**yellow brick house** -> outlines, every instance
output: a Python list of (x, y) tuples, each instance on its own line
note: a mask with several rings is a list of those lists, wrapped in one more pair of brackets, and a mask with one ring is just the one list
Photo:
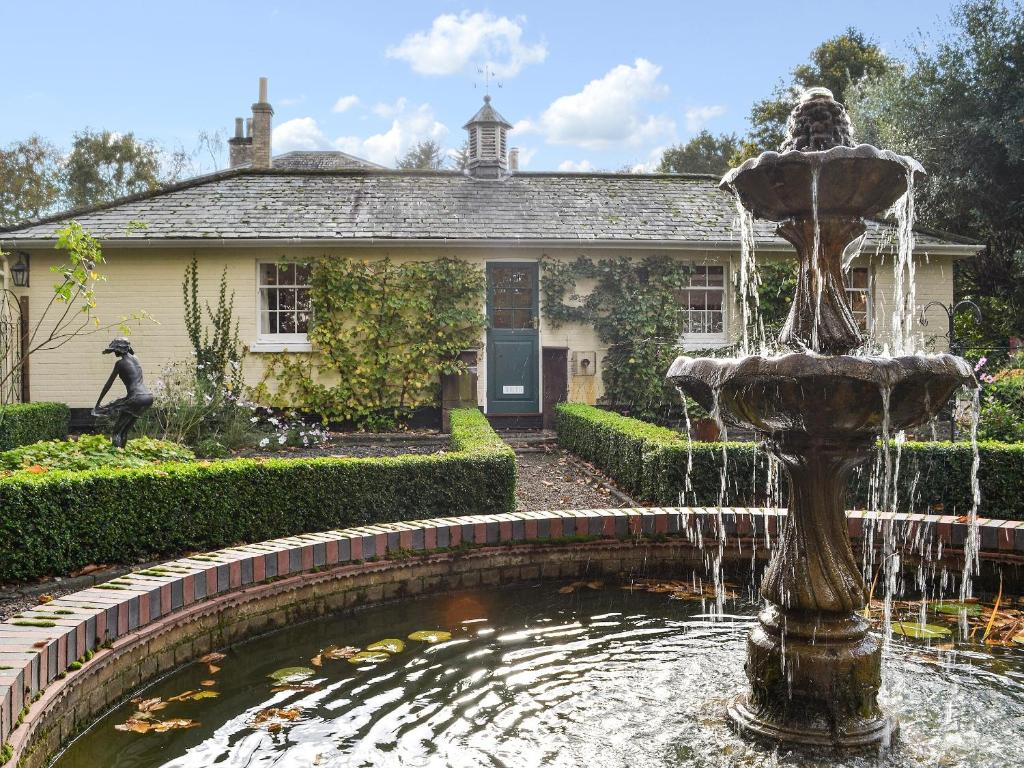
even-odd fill
[[(149, 193), (0, 230), (0, 249), (10, 254), (3, 265), (4, 285), (11, 287), (11, 266), (28, 265), (29, 286), (12, 288), (27, 306), (30, 324), (53, 294), (49, 270), (61, 255), (54, 250), (55, 232), (73, 218), (101, 241), (108, 264), (96, 300), (108, 320), (143, 308), (159, 322), (138, 324), (132, 339), (151, 379), (166, 365), (191, 356), (183, 319), (182, 274), (193, 257), (197, 258), (207, 299), (214, 301), (218, 278), (225, 266), (248, 356), (244, 367), (249, 382), (259, 381), (267, 353), (308, 351), (307, 271), (300, 265), (315, 255), (421, 260), (453, 256), (480, 266), (487, 275), (487, 325), (477, 355), (477, 403), (491, 416), (537, 423), (558, 397), (594, 402), (602, 395), (602, 344), (594, 329), (577, 323), (553, 327), (540, 312), (541, 260), (665, 255), (693, 264), (691, 287), (679, 293), (684, 329), (679, 344), (695, 349), (732, 343), (739, 327), (734, 282), (739, 260), (739, 235), (735, 203), (712, 176), (687, 175), (527, 172), (517, 169), (517, 150), (507, 148), (509, 125), (488, 99), (467, 124), (470, 154), (467, 171), (403, 171), (387, 169), (340, 152), (295, 152), (272, 156), (272, 113), (264, 81), (248, 129), (237, 119), (229, 169), (180, 182)], [(24, 391), (27, 399), (65, 401), (77, 410), (90, 408), (110, 369), (99, 352), (107, 340), (85, 336), (58, 350), (33, 355)], [(849, 272), (848, 291), (866, 329), (884, 332), (893, 303), (892, 256), (883, 225), (871, 221), (865, 244)], [(977, 245), (919, 231), (916, 251), (917, 305), (953, 301), (953, 261), (975, 254)], [(793, 249), (762, 221), (756, 231), (758, 259), (789, 258)], [(931, 309), (929, 330), (946, 327), (941, 309)]]

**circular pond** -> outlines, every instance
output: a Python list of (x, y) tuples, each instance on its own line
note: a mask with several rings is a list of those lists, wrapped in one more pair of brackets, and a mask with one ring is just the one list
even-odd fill
[[(902, 731), (897, 747), (877, 757), (838, 758), (780, 753), (742, 741), (727, 726), (725, 706), (744, 687), (745, 638), (754, 618), (754, 606), (739, 600), (727, 602), (724, 616), (711, 617), (715, 602), (592, 582), (574, 585), (552, 584), (437, 596), (376, 607), (307, 624), (245, 643), (175, 672), (102, 718), (55, 761), (57, 768), (96, 766), (135, 768), (221, 766), (697, 766), (1002, 766), (1014, 762), (1024, 734), (1024, 647), (991, 648), (975, 642), (956, 642), (955, 635), (937, 640), (894, 638), (885, 660), (883, 705), (900, 719)], [(346, 658), (388, 639), (367, 657)]]

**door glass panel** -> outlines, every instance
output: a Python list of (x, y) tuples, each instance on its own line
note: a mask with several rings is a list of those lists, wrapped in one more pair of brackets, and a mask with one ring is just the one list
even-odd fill
[(496, 328), (509, 329), (514, 328), (514, 310), (508, 309), (495, 309), (493, 313), (493, 327)]
[(491, 297), (492, 327), (504, 329), (533, 329), (535, 325), (536, 294), (534, 284), (534, 268), (496, 267), (491, 269)]

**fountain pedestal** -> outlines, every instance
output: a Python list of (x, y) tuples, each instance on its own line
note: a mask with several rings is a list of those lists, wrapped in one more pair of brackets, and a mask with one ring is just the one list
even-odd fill
[(748, 640), (747, 674), (751, 692), (733, 703), (728, 712), (741, 730), (769, 740), (842, 749), (860, 748), (889, 740), (897, 729), (895, 721), (882, 713), (876, 700), (880, 683), (881, 642), (868, 632), (868, 622), (859, 612), (867, 601), (863, 579), (855, 561), (848, 536), (844, 501), (850, 472), (869, 457), (873, 441), (817, 438), (802, 433), (784, 432), (767, 439), (768, 448), (781, 460), (790, 480), (790, 506), (784, 533), (762, 582), (761, 594), (768, 602)]

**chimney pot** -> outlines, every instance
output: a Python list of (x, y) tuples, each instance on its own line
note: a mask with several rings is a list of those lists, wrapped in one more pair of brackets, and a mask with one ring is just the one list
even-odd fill
[(509, 149), (508, 158), (508, 166), (510, 171), (514, 172), (519, 170), (519, 147), (513, 147)]
[(251, 117), (246, 118), (245, 125), (245, 135), (248, 139), (252, 137), (252, 128), (253, 122)]
[(260, 100), (252, 105), (252, 160), (251, 164), (254, 169), (269, 169), (272, 164), (272, 119), (274, 112), (272, 107), (267, 100), (267, 78), (262, 76), (259, 80), (259, 92)]
[(259, 103), (267, 103), (268, 97), (268, 77), (259, 77)]
[(243, 117), (235, 117), (235, 123), (234, 138), (243, 138)]

